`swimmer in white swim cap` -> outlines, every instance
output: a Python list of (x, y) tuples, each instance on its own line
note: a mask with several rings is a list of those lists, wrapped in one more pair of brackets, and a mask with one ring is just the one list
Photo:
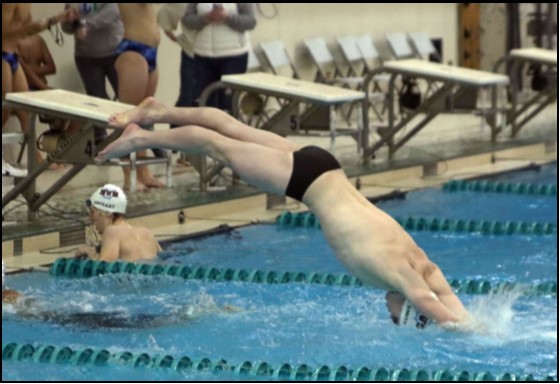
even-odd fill
[(87, 257), (107, 261), (114, 261), (118, 260), (131, 261), (147, 260), (155, 258), (161, 249), (152, 232), (146, 228), (130, 225), (126, 219), (127, 205), (127, 197), (121, 188), (111, 184), (107, 184), (97, 190), (85, 201), (89, 211), (89, 217), (94, 228), (101, 237), (101, 243), (97, 246), (83, 245), (78, 248), (76, 256)]

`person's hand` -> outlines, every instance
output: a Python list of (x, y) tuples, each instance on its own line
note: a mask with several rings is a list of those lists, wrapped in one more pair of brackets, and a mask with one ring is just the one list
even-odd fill
[(93, 258), (92, 254), (94, 254), (95, 253), (93, 248), (89, 246), (85, 245), (82, 245), (78, 247), (78, 248), (75, 252), (75, 256), (79, 258), (85, 258), (90, 257), (88, 258)]
[(87, 27), (79, 27), (75, 30), (74, 34), (75, 38), (79, 40), (82, 40), (86, 38), (88, 30)]
[(205, 20), (210, 23), (217, 23), (226, 21), (229, 15), (228, 14), (223, 7), (224, 6), (214, 6), (214, 8), (208, 13), (204, 15)]
[(177, 42), (178, 41), (176, 36), (175, 35), (172, 31), (164, 31), (167, 37), (174, 42)]
[(62, 12), (55, 16), (55, 17), (58, 22), (71, 23), (79, 19), (79, 15), (77, 10), (73, 7), (69, 7)]

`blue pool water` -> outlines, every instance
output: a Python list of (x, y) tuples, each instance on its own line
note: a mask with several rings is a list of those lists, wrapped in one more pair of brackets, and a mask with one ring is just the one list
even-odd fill
[[(275, 367), (287, 363), (293, 365), (362, 367), (397, 369), (414, 369), (525, 374), (557, 377), (557, 336), (558, 306), (557, 295), (526, 295), (516, 291), (491, 295), (459, 295), (484, 331), (472, 334), (455, 334), (431, 326), (422, 332), (396, 327), (389, 321), (382, 292), (364, 287), (341, 287), (299, 283), (277, 284), (195, 281), (166, 276), (107, 275), (85, 279), (55, 278), (42, 271), (9, 277), (10, 288), (21, 290), (44, 310), (54, 309), (64, 313), (118, 312), (130, 317), (147, 314), (156, 316), (159, 322), (148, 328), (109, 329), (59, 324), (30, 319), (23, 320), (3, 307), (2, 332), (3, 343), (68, 346), (73, 349), (105, 349), (112, 353), (127, 351), (155, 355), (188, 356), (194, 360), (206, 357), (214, 361), (224, 359), (235, 365), (245, 361), (266, 362)], [(227, 233), (195, 240), (187, 240), (167, 246), (162, 262), (211, 267), (303, 272), (340, 273), (344, 271), (326, 244), (321, 231), (309, 228), (285, 228), (273, 225), (261, 225), (237, 229)], [(558, 279), (557, 235), (490, 235), (440, 232), (410, 232), (413, 237), (442, 269), (448, 278), (480, 278), (494, 282), (510, 281), (531, 284)], [(410, 193), (405, 200), (378, 204), (393, 215), (415, 215), (425, 208), (434, 217), (487, 219), (498, 212), (498, 205), (516, 221), (538, 221), (557, 223), (556, 197), (518, 196), (443, 192), (435, 189)], [(3, 360), (2, 380), (114, 380), (118, 381), (187, 380), (221, 381), (257, 379), (232, 373), (182, 372), (115, 365), (106, 367), (58, 365)], [(225, 311), (223, 306), (234, 306), (238, 311)], [(460, 204), (446, 203), (446, 199), (461, 200)], [(448, 210), (438, 211), (440, 204), (448, 204)]]

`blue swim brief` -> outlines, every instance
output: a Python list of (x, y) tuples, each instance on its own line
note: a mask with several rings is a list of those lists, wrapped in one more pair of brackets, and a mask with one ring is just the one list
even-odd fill
[(148, 66), (149, 72), (151, 72), (156, 69), (157, 65), (157, 47), (152, 47), (142, 43), (133, 40), (123, 39), (118, 46), (116, 50), (117, 56), (127, 51), (131, 51), (136, 52), (143, 56), (147, 62)]
[(19, 66), (19, 56), (15, 53), (10, 53), (2, 51), (2, 60), (3, 60), (10, 64), (12, 74), (16, 72)]

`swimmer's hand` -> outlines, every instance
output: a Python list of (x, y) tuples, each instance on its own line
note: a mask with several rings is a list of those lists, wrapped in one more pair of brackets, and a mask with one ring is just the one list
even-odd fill
[(456, 322), (445, 322), (440, 324), (442, 328), (448, 331), (464, 333), (471, 333), (475, 331), (473, 322), (469, 314), (468, 316)]
[(78, 248), (75, 252), (74, 256), (79, 259), (85, 259), (89, 258), (92, 259), (96, 259), (97, 253), (94, 247), (93, 247), (86, 245), (82, 245), (78, 247)]

